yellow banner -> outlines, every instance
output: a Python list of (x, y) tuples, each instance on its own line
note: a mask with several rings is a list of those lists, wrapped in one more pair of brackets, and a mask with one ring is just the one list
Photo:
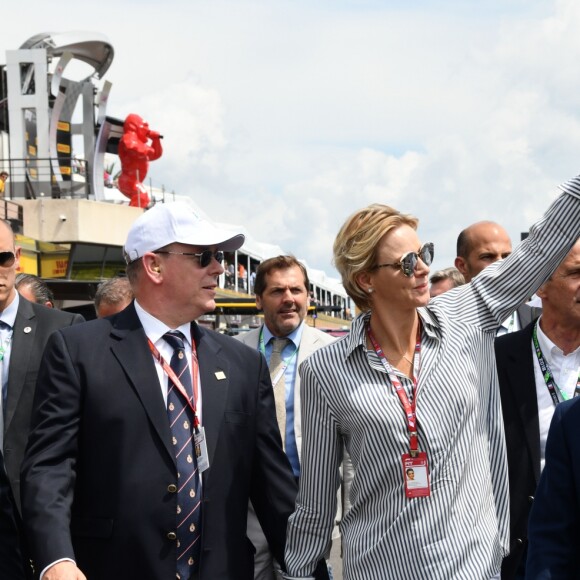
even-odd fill
[(17, 233), (15, 236), (15, 241), (16, 245), (22, 247), (23, 251), (28, 250), (31, 252), (36, 252), (37, 247), (36, 242), (33, 238), (22, 235)]
[(37, 253), (28, 252), (23, 249), (21, 253), (20, 260), (20, 265), (17, 272), (25, 272), (23, 273), (38, 275), (37, 257)]
[(66, 275), (68, 267), (68, 256), (45, 256), (47, 255), (41, 257), (41, 271), (40, 276), (44, 278), (64, 278)]

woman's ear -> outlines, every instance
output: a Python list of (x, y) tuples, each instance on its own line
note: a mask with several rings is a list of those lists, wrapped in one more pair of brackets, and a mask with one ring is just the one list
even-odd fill
[(361, 290), (366, 293), (371, 293), (373, 288), (372, 279), (372, 274), (368, 272), (360, 272), (355, 278), (356, 283)]

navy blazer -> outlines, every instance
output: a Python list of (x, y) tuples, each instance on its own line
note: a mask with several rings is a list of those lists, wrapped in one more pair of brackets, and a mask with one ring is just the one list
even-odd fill
[(526, 577), (532, 580), (565, 579), (578, 579), (580, 575), (580, 397), (557, 405), (551, 424), (546, 447), (546, 461), (529, 518), (529, 541)]
[[(176, 544), (170, 533), (175, 529), (177, 496), (173, 491), (177, 476), (168, 418), (153, 359), (133, 304), (116, 316), (61, 330), (50, 339), (39, 375), (29, 445), (23, 468), (23, 510), (26, 529), (38, 571), (63, 556), (72, 558), (90, 580), (176, 578)], [(210, 466), (203, 474), (201, 580), (253, 580), (253, 547), (246, 536), (247, 505), (250, 497), (275, 557), (283, 562), (287, 520), (294, 508), (296, 484), (282, 445), (275, 415), (274, 399), (268, 369), (263, 356), (232, 338), (191, 325), (199, 359), (202, 399), (202, 423), (205, 428)]]

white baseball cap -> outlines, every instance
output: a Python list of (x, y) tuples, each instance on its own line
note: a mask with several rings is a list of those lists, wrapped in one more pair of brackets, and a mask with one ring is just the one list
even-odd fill
[(195, 213), (191, 206), (184, 202), (176, 202), (165, 204), (159, 203), (145, 212), (131, 225), (124, 248), (124, 256), (127, 264), (140, 258), (147, 252), (152, 252), (173, 243), (179, 243), (197, 246), (214, 246), (223, 251), (235, 251), (243, 245), (245, 237), (242, 233), (232, 234), (232, 232), (215, 226), (207, 220)]

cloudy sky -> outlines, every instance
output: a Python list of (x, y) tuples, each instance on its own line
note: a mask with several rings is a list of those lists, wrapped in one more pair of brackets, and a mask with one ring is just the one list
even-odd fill
[(94, 2), (30, 0), (3, 2), (0, 58), (38, 32), (85, 30), (106, 34), (116, 49), (115, 60), (105, 78), (113, 83), (108, 113), (121, 119), (131, 112), (139, 113), (164, 135), (165, 155), (149, 167), (153, 183), (191, 196), (213, 219), (243, 224), (257, 240), (276, 243), (307, 261), (309, 265), (335, 275), (331, 262), (332, 243), (341, 224), (353, 211), (376, 201), (419, 216), (421, 239), (436, 242), (436, 268), (453, 265), (457, 232), (474, 221), (491, 218), (505, 225), (514, 241), (546, 208), (558, 184), (580, 171), (580, 3), (575, 0), (409, 0), (405, 1), (369, 0), (164, 0), (101, 0)]

